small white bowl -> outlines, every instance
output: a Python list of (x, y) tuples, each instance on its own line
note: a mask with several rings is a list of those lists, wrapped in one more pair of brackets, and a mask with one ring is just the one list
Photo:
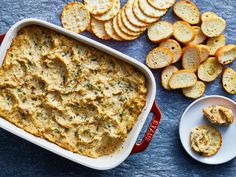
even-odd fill
[[(221, 96), (214, 95), (210, 96), (207, 96), (199, 99), (190, 104), (184, 112), (180, 121), (179, 130), (179, 134), (181, 142), (184, 148), (191, 157), (200, 162), (207, 164), (221, 164), (227, 162), (236, 157), (236, 139), (235, 141), (236, 133), (236, 120), (234, 120), (233, 124), (229, 125), (220, 126), (214, 125), (208, 122), (204, 117), (202, 110), (205, 106), (206, 107), (213, 105), (221, 105), (226, 107), (232, 109), (235, 119), (236, 117), (236, 103), (232, 100), (228, 98)], [(193, 128), (203, 124), (207, 124), (217, 128), (221, 132), (222, 136), (222, 146), (218, 152), (214, 155), (210, 157), (201, 156), (192, 150), (190, 144), (190, 133)]]

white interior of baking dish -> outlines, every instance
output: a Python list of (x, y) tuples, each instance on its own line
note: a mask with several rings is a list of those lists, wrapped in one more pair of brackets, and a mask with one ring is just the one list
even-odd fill
[(155, 80), (151, 72), (146, 66), (130, 57), (123, 54), (113, 49), (95, 41), (64, 29), (60, 27), (44, 21), (36, 19), (26, 19), (19, 22), (14, 25), (10, 29), (7, 33), (3, 42), (0, 49), (0, 64), (2, 65), (3, 60), (5, 56), (7, 50), (10, 46), (12, 41), (20, 29), (28, 25), (32, 25), (33, 24), (43, 26), (73, 38), (83, 43), (87, 44), (107, 53), (116, 57), (126, 62), (131, 64), (140, 70), (146, 77), (147, 81), (147, 85), (148, 91), (146, 99), (147, 101), (145, 106), (133, 128), (129, 134), (127, 139), (123, 144), (121, 148), (111, 155), (107, 156), (103, 156), (95, 159), (73, 153), (45, 140), (32, 135), (17, 127), (0, 117), (0, 127), (22, 138), (35, 144), (48, 150), (61, 156), (88, 167), (100, 170), (105, 170), (113, 168), (117, 166), (125, 160), (129, 155), (145, 122), (150, 111), (155, 98), (156, 91), (156, 87)]

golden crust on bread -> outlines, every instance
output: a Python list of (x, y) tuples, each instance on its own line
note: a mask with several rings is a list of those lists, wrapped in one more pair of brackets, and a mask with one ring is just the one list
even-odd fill
[(218, 152), (222, 144), (222, 137), (220, 131), (215, 128), (211, 126), (205, 125), (201, 125), (193, 129), (192, 130), (190, 136), (190, 144), (193, 150), (201, 155), (206, 156), (212, 156)]
[(70, 2), (63, 8), (61, 16), (61, 22), (63, 27), (68, 30), (72, 31), (76, 33), (81, 33), (79, 32), (85, 31), (90, 22), (90, 16), (89, 12), (85, 6), (82, 3), (78, 2)]
[(206, 119), (212, 123), (215, 124), (219, 125), (232, 124), (234, 120), (234, 115), (232, 110), (223, 106), (213, 105), (214, 106), (210, 106), (203, 108), (203, 112)]

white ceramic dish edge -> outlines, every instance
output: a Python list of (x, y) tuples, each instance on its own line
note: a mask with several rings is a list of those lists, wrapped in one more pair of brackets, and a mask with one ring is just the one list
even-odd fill
[(103, 156), (95, 159), (79, 155), (66, 150), (58, 146), (43, 139), (34, 136), (26, 132), (10, 123), (4, 119), (0, 117), (0, 127), (26, 140), (46, 149), (63, 157), (85, 166), (95, 169), (100, 170), (107, 170), (115, 167), (122, 163), (129, 155), (146, 120), (151, 109), (153, 103), (155, 99), (156, 91), (156, 85), (154, 77), (151, 71), (143, 64), (130, 57), (100, 43), (88, 38), (78, 34), (69, 31), (45, 21), (37, 19), (31, 18), (22, 20), (13, 25), (6, 34), (4, 39), (1, 45), (0, 52), (0, 64), (2, 64), (4, 58), (6, 53), (12, 42), (12, 40), (16, 35), (17, 31), (18, 31), (25, 26), (30, 25), (40, 25), (58, 32), (75, 39), (81, 42), (96, 48), (107, 53), (116, 57), (134, 66), (146, 75), (148, 91), (146, 99), (146, 104), (138, 119), (121, 148), (113, 154), (109, 156)]

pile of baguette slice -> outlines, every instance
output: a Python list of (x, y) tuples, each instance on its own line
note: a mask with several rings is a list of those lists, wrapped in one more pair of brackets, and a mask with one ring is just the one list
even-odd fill
[[(149, 26), (158, 21), (161, 16), (165, 15), (167, 11), (170, 7), (174, 5), (175, 0), (128, 0), (124, 6), (120, 9), (117, 12), (112, 18), (108, 19), (103, 19), (96, 15), (91, 14), (91, 23), (92, 29), (90, 32), (94, 34), (98, 37), (105, 40), (110, 39), (121, 41), (129, 41), (137, 39)], [(98, 29), (104, 31), (105, 38), (97, 33), (95, 30), (97, 26), (96, 23), (100, 23), (103, 28)], [(113, 0), (116, 1), (121, 1), (119, 0)]]
[[(174, 6), (173, 11), (180, 20), (172, 24), (166, 21), (158, 21), (148, 28), (147, 33), (149, 40), (156, 43), (160, 46), (155, 48), (147, 54), (146, 63), (151, 69), (159, 69), (164, 68), (161, 75), (161, 80), (163, 88), (167, 90), (182, 89), (183, 94), (187, 97), (195, 99), (200, 97), (204, 94), (206, 87), (206, 83), (214, 81), (222, 72), (224, 65), (228, 65), (234, 61), (236, 57), (236, 45), (232, 44), (226, 45), (226, 39), (223, 33), (226, 27), (226, 21), (213, 12), (206, 12), (201, 14), (197, 6), (189, 0), (180, 0)], [(232, 68), (228, 68), (223, 71), (222, 83), (223, 87), (229, 94), (236, 94), (236, 73)], [(183, 62), (180, 70), (173, 64), (179, 61)]]
[(106, 40), (112, 39), (118, 41), (128, 41), (133, 40), (137, 38), (151, 25), (159, 20), (159, 18), (166, 14), (169, 8), (173, 6), (176, 0), (128, 0), (122, 8), (121, 7), (120, 0), (84, 0), (84, 3), (76, 2), (71, 2), (66, 5), (63, 9), (61, 17), (61, 20), (63, 27), (74, 32), (78, 33), (82, 32), (86, 30), (93, 34), (97, 37), (101, 39)]

